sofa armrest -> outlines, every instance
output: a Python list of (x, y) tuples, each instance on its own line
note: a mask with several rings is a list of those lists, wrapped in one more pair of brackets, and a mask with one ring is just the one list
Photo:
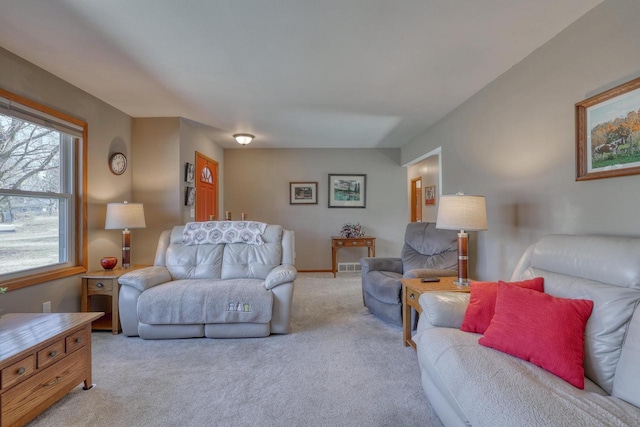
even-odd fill
[(388, 271), (395, 272), (402, 275), (403, 267), (402, 260), (399, 258), (370, 258), (366, 257), (360, 259), (359, 262), (361, 266), (363, 275), (371, 271)]
[(297, 270), (293, 265), (289, 264), (283, 264), (275, 268), (269, 273), (265, 279), (265, 285), (266, 289), (272, 289), (277, 286), (282, 284), (292, 282), (296, 279), (297, 275)]
[(130, 286), (135, 288), (142, 292), (145, 290), (160, 284), (168, 282), (172, 280), (172, 278), (167, 268), (162, 266), (154, 266), (152, 267), (147, 267), (130, 272), (125, 274), (118, 279), (119, 283), (124, 286)]
[(414, 269), (408, 271), (404, 273), (403, 278), (412, 278), (435, 277), (452, 277), (458, 274), (456, 270), (442, 269)]
[(422, 311), (420, 318), (419, 330), (433, 327), (446, 327), (459, 329), (462, 323), (469, 301), (470, 294), (459, 292), (425, 292), (420, 296), (419, 301)]

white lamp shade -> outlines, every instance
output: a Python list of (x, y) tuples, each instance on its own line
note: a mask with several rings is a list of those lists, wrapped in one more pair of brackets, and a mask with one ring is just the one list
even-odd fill
[(108, 203), (107, 206), (105, 229), (123, 229), (146, 228), (143, 205), (142, 203)]
[(459, 230), (478, 231), (487, 229), (486, 201), (484, 196), (457, 194), (441, 196), (437, 216), (436, 228), (445, 229)]

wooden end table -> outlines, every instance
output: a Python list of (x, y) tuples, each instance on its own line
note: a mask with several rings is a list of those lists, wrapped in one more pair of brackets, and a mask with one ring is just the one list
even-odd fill
[(456, 285), (453, 282), (457, 279), (456, 275), (452, 277), (440, 277), (440, 282), (427, 282), (423, 283), (420, 278), (401, 279), (402, 287), (402, 312), (403, 334), (403, 343), (405, 347), (410, 346), (416, 349), (416, 345), (411, 336), (411, 308), (415, 309), (420, 314), (422, 310), (418, 300), (420, 295), (425, 292), (437, 291), (448, 292), (469, 292), (471, 287)]
[(339, 249), (349, 247), (367, 247), (367, 252), (369, 257), (375, 257), (375, 242), (376, 238), (371, 236), (366, 236), (349, 238), (338, 236), (332, 236), (332, 270), (334, 278), (336, 277), (337, 267), (337, 253)]
[(87, 273), (81, 276), (82, 281), (81, 300), (81, 311), (86, 312), (90, 311), (91, 305), (91, 297), (95, 295), (105, 295), (111, 297), (111, 311), (97, 321), (93, 323), (92, 330), (111, 330), (114, 335), (118, 334), (121, 329), (119, 318), (118, 298), (119, 294), (119, 277), (131, 271), (141, 268), (146, 267), (146, 265), (135, 265), (127, 269), (118, 268), (111, 270), (101, 270)]

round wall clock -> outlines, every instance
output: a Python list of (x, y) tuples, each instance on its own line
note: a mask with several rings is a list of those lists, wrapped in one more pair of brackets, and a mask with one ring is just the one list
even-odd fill
[(111, 172), (117, 175), (121, 175), (125, 172), (127, 165), (127, 158), (123, 153), (117, 152), (112, 155), (109, 160), (109, 165)]

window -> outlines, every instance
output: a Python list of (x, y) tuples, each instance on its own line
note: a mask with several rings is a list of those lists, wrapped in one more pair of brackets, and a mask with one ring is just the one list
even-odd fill
[(86, 158), (86, 123), (0, 89), (0, 285), (14, 289), (86, 271), (86, 219), (82, 213), (87, 211), (84, 195), (86, 177), (83, 168)]

